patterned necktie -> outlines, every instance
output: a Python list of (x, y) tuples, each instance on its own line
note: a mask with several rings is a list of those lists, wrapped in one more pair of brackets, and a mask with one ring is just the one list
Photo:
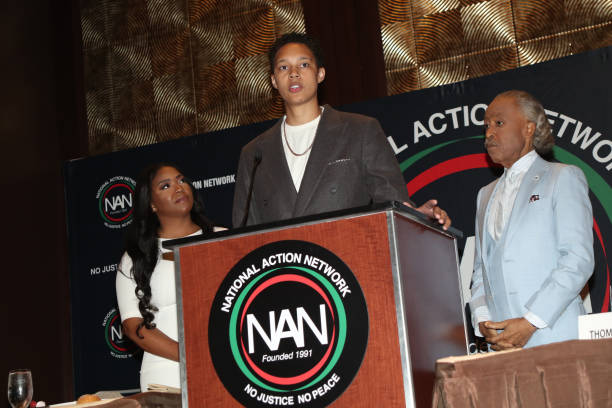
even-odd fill
[(497, 203), (497, 210), (494, 222), (493, 234), (496, 241), (498, 241), (502, 235), (506, 224), (505, 219), (507, 218), (505, 212), (511, 210), (512, 205), (508, 200), (517, 174), (508, 172), (505, 176), (502, 183), (499, 187), (499, 199)]
[(500, 199), (497, 202), (497, 207), (495, 215), (494, 225), (493, 232), (493, 237), (495, 241), (499, 241), (499, 237), (500, 238), (503, 231), (503, 210), (504, 212), (503, 203), (503, 192), (505, 185), (505, 180), (500, 187), (499, 195)]

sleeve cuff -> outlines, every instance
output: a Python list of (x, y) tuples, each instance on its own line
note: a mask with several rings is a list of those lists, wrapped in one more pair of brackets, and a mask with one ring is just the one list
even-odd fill
[(524, 316), (525, 319), (534, 326), (540, 329), (546, 328), (548, 326), (546, 322), (544, 321), (539, 317), (530, 311), (528, 311)]
[(474, 333), (477, 337), (483, 337), (480, 332), (478, 323), (486, 321), (491, 320), (491, 319), (487, 306), (482, 306), (477, 308), (472, 312), (473, 314), (472, 318)]

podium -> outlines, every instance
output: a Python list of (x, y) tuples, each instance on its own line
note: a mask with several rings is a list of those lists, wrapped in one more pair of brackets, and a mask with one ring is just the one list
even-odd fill
[(173, 248), (175, 257), (183, 407), (296, 406), (373, 407), (431, 407), (436, 359), (446, 356), (468, 354), (464, 309), (461, 297), (456, 237), (423, 219), (420, 214), (396, 202), (378, 206), (328, 214), (324, 217), (307, 217), (291, 221), (221, 232), (207, 238), (190, 237), (166, 242), (165, 246)]

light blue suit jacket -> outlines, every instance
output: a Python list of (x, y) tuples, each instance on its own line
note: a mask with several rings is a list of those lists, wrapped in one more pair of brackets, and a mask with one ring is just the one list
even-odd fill
[(472, 299), (470, 303), (474, 328), (479, 326), (474, 311), (483, 306), (493, 322), (524, 316), (529, 310), (547, 323), (548, 327), (536, 330), (525, 347), (578, 338), (578, 316), (585, 313), (579, 293), (593, 272), (594, 263), (593, 246), (593, 220), (586, 179), (581, 170), (574, 166), (547, 162), (538, 156), (523, 178), (507, 225), (498, 242), (494, 241), (487, 229), (491, 201), (499, 178), (483, 188), (478, 192), (476, 222), (476, 252), (472, 282)]

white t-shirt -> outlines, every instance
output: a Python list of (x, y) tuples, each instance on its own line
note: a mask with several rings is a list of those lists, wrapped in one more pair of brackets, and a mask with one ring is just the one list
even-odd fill
[[(301, 125), (293, 126), (286, 124), (286, 115), (283, 119), (281, 131), (281, 136), (286, 159), (296, 191), (299, 192), (301, 183), (312, 147), (321, 115), (311, 121)], [(295, 155), (291, 150), (298, 154), (305, 153), (302, 155)], [(288, 141), (290, 148), (286, 145)]]

